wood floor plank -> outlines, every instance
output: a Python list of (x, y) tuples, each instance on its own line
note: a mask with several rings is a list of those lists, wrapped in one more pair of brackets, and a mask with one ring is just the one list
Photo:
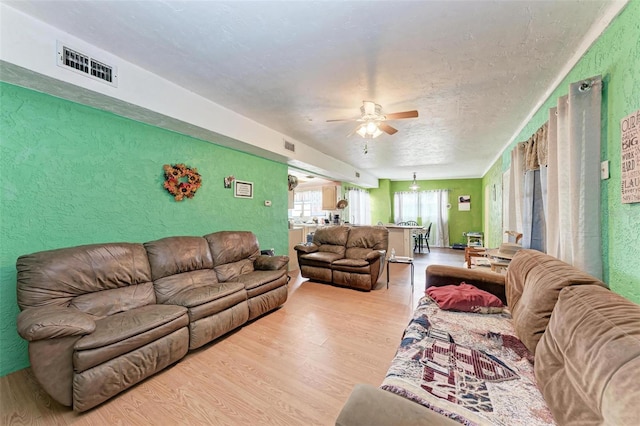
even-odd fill
[(387, 290), (386, 270), (372, 292), (364, 292), (303, 280), (295, 270), (289, 285), (289, 299), (281, 308), (251, 322), (211, 344), (190, 353), (181, 361), (86, 413), (79, 414), (53, 401), (38, 385), (29, 368), (0, 378), (0, 425), (147, 425), (151, 424), (210, 425), (332, 425), (355, 384), (368, 383), (377, 386), (383, 379), (418, 300), (424, 292), (424, 272), (427, 265), (433, 263), (461, 266), (465, 260), (462, 251), (433, 248), (430, 254), (415, 254), (415, 289), (411, 292), (409, 267), (393, 265)]

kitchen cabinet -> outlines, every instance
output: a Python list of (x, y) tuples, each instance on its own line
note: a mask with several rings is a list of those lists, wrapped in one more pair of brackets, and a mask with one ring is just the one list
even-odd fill
[(297, 253), (294, 248), (297, 244), (305, 242), (304, 229), (301, 227), (297, 228), (289, 229), (289, 248), (288, 252), (289, 260), (288, 268), (290, 271), (299, 269), (297, 258)]
[(329, 211), (336, 210), (337, 198), (337, 186), (332, 185), (330, 186), (322, 186), (322, 210)]

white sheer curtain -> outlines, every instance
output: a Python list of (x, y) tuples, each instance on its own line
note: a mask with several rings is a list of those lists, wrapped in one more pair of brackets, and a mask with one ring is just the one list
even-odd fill
[(367, 191), (355, 188), (347, 188), (346, 198), (349, 204), (348, 207), (348, 218), (352, 224), (363, 225), (371, 225), (370, 193)]
[(413, 191), (411, 192), (398, 192), (394, 193), (394, 223), (410, 221), (417, 221), (419, 215), (418, 208), (419, 210), (418, 192)]
[(512, 159), (510, 176), (509, 208), (506, 222), (512, 229), (523, 233), (523, 247), (540, 249), (597, 277), (602, 277), (602, 264), (600, 218), (600, 179), (601, 101), (602, 82), (599, 76), (571, 84), (567, 96), (559, 98), (557, 107), (551, 110), (546, 137), (537, 140), (540, 171), (528, 161), (533, 153), (526, 151), (534, 137), (526, 143), (517, 144), (511, 153)]
[(449, 190), (429, 190), (431, 191), (411, 192), (396, 192), (394, 195), (394, 202), (395, 222), (417, 221), (427, 228), (431, 223), (431, 230), (429, 242), (429, 246), (440, 247), (444, 247), (449, 246), (448, 210), (447, 206), (449, 202)]
[(546, 235), (548, 243), (547, 252), (599, 278), (602, 278), (602, 266), (600, 208), (600, 176), (601, 102), (602, 80), (600, 76), (571, 84), (568, 96), (559, 99), (557, 110), (557, 127), (555, 132), (549, 132), (549, 162), (547, 174), (547, 228)]
[(511, 166), (510, 171), (509, 194), (508, 210), (505, 218), (508, 225), (508, 230), (516, 231), (522, 233), (523, 231), (523, 218), (522, 201), (524, 197), (524, 189), (525, 171), (524, 154), (525, 150), (523, 144), (517, 144), (511, 152)]

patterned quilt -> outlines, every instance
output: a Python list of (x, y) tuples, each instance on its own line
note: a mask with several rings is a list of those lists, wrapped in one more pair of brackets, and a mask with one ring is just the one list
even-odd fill
[(405, 331), (402, 341), (381, 388), (412, 400), (465, 425), (554, 425), (553, 417), (535, 383), (533, 368), (533, 356), (514, 334), (510, 314), (506, 311), (499, 314), (484, 314), (443, 311), (426, 295), (420, 300), (413, 317)]

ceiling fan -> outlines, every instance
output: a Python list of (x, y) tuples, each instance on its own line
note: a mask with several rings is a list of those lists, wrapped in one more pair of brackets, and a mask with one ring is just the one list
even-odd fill
[(360, 108), (362, 117), (349, 119), (337, 119), (327, 120), (327, 122), (348, 121), (356, 121), (361, 123), (350, 135), (357, 133), (364, 138), (375, 138), (381, 135), (383, 132), (391, 135), (395, 134), (398, 130), (386, 123), (387, 120), (392, 120), (418, 117), (418, 111), (416, 110), (384, 114), (381, 113), (381, 106), (371, 101), (363, 101), (363, 105)]

